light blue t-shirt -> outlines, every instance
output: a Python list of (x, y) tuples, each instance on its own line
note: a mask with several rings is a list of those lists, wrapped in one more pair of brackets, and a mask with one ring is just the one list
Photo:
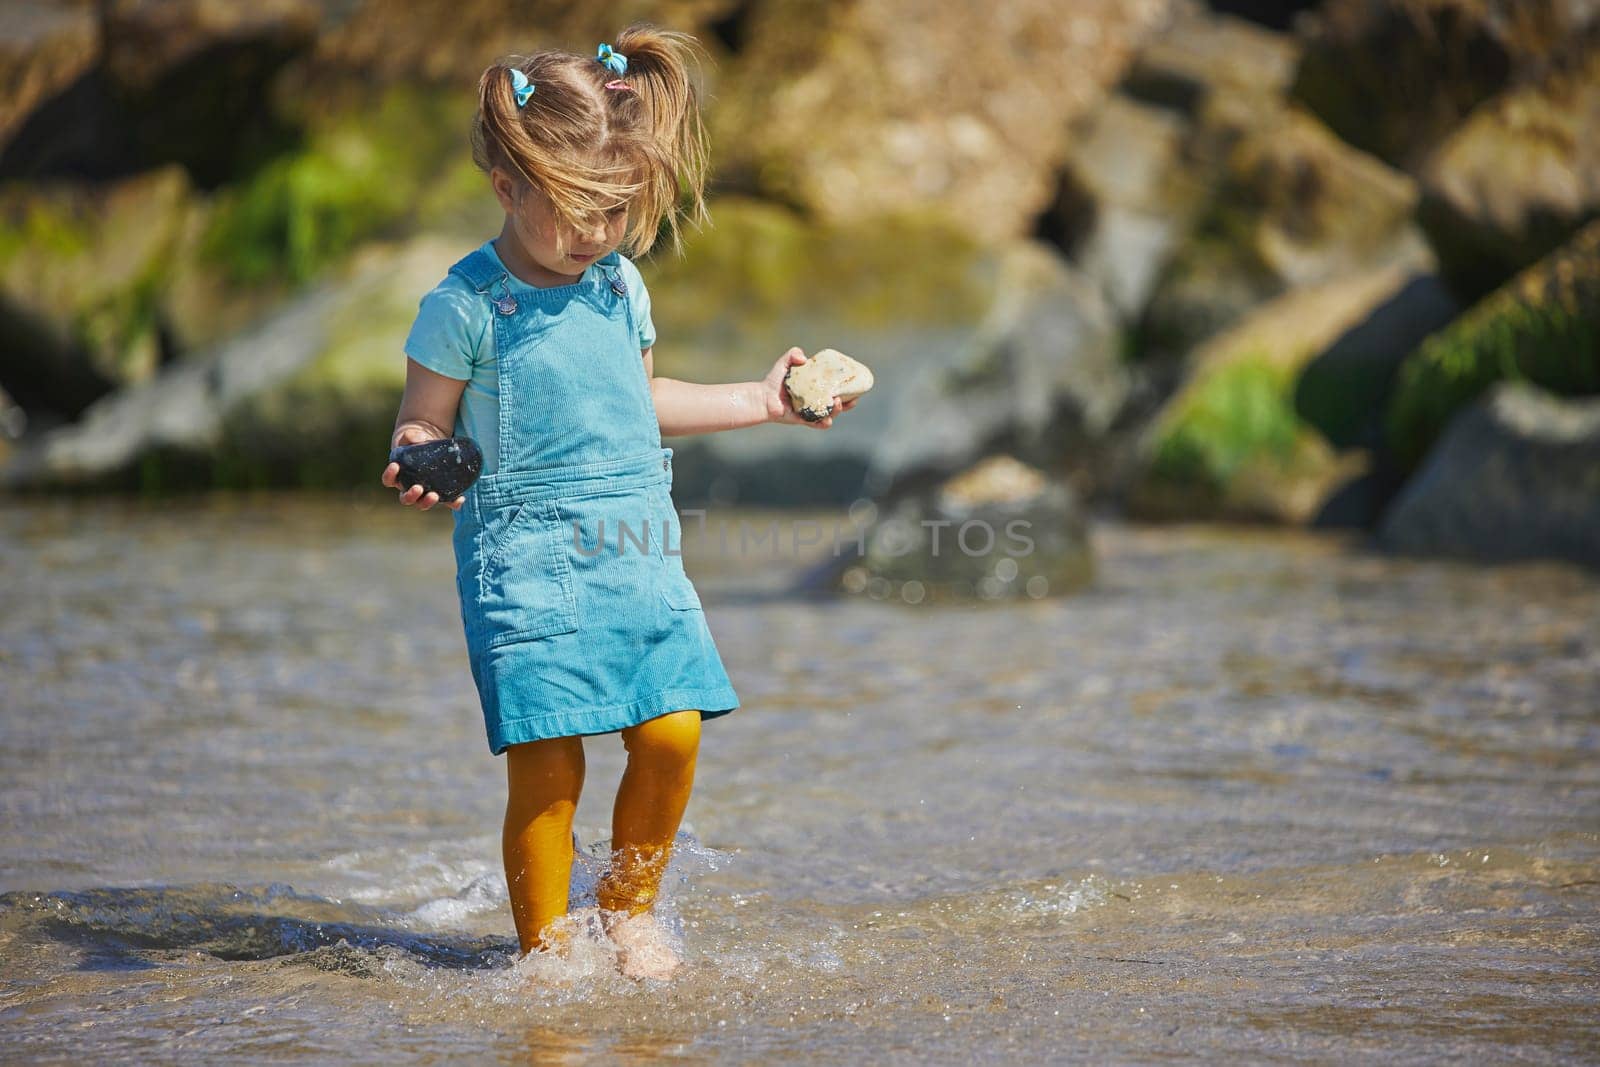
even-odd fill
[[(483, 476), (495, 473), (499, 458), (498, 376), (491, 306), (465, 279), (455, 274), (447, 274), (444, 280), (422, 297), (417, 315), (404, 345), (404, 353), (422, 366), (441, 375), (466, 382), (453, 432), (475, 438), (484, 452)], [(634, 263), (620, 254), (620, 266), (638, 326), (640, 352), (654, 345), (655, 334), (648, 291)], [(508, 271), (511, 292), (534, 289)], [(480, 248), (504, 269), (491, 238)]]

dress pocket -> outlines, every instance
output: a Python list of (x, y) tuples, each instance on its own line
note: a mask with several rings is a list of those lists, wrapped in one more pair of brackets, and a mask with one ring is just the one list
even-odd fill
[(561, 518), (552, 501), (526, 501), (491, 521), (485, 528), (477, 607), (479, 644), (487, 648), (574, 631), (579, 627), (572, 565), (563, 547)]
[(662, 589), (663, 598), (671, 609), (682, 611), (704, 610), (697, 591), (687, 576), (681, 574), (669, 575)]

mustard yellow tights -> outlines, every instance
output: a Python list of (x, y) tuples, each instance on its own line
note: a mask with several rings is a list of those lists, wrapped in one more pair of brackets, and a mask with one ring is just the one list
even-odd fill
[[(510, 901), (523, 953), (550, 946), (548, 924), (567, 913), (570, 873), (573, 860), (571, 829), (585, 774), (584, 742), (579, 736), (516, 744), (507, 749), (508, 799), (503, 832), (503, 850)], [(701, 725), (698, 709), (672, 713), (621, 731), (628, 758), (613, 809), (611, 866), (597, 890), (600, 909), (638, 914), (652, 908), (692, 789)]]

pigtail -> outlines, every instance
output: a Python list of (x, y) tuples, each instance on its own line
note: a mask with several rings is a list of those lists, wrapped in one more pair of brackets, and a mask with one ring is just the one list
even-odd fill
[(629, 245), (641, 251), (650, 248), (662, 221), (666, 222), (676, 247), (681, 246), (680, 217), (699, 227), (707, 220), (704, 196), (709, 169), (708, 139), (700, 114), (700, 94), (693, 78), (705, 55), (692, 36), (637, 23), (623, 30), (615, 41), (615, 51), (627, 57), (626, 80), (645, 112), (652, 139), (665, 164), (646, 183), (653, 187), (630, 223)]
[[(486, 173), (495, 167), (516, 171), (527, 181), (533, 184), (534, 178), (524, 167), (523, 161), (536, 159), (541, 150), (522, 126), (521, 117), (509, 76), (513, 68), (513, 64), (497, 62), (486, 68), (480, 78), (478, 89), (479, 109), (472, 128), (471, 141), (474, 163)], [(527, 75), (526, 63), (517, 63), (514, 68)]]

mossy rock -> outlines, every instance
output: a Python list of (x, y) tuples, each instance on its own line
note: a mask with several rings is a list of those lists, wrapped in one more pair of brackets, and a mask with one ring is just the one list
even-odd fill
[(78, 182), (14, 183), (0, 187), (0, 314), (8, 323), (8, 343), (0, 349), (0, 378), (25, 410), (72, 416), (110, 389), (150, 378), (165, 355), (160, 304), (178, 252), (182, 230), (195, 202), (193, 191), (180, 168), (169, 168), (103, 187)]
[(401, 249), (374, 248), (351, 265), (352, 279), (322, 322), (321, 345), (312, 357), (290, 376), (245, 398), (225, 412), (209, 480), (218, 487), (334, 488), (374, 482), (386, 456), (405, 382), (404, 340), (417, 313), (418, 301), (452, 263), (453, 246), (441, 240), (427, 239)]
[(136, 487), (149, 492), (217, 488), (321, 488), (374, 483), (384, 461), (407, 370), (402, 344), (416, 313), (418, 298), (435, 284), (462, 250), (454, 240), (421, 239), (399, 247), (371, 247), (349, 264), (345, 273), (295, 297), (260, 323), (201, 358), (178, 364), (141, 388), (122, 391), (95, 404), (79, 422), (27, 443), (3, 472), (4, 481), (19, 488)]
[(1478, 105), (1539, 66), (1591, 16), (1582, 5), (1523, 0), (1326, 0), (1308, 27), (1304, 54), (1292, 89), (1293, 97), (1313, 110), (1345, 141), (1402, 169), (1416, 173), (1432, 150)]
[(1586, 227), (1562, 247), (1477, 304), (1451, 326), (1429, 338), (1401, 365), (1387, 415), (1387, 440), (1398, 461), (1407, 469), (1416, 467), (1453, 416), (1499, 380), (1527, 381), (1562, 396), (1600, 393), (1600, 221)]
[(361, 107), (316, 120), (299, 149), (277, 157), (221, 196), (203, 244), (207, 260), (242, 285), (268, 281), (307, 282), (368, 239), (403, 235), (472, 199), (488, 197), (486, 180), (472, 166), (463, 149), (474, 103), (462, 94), (399, 85)]
[(1148, 517), (1190, 517), (1218, 515), (1241, 518), (1305, 518), (1318, 500), (1302, 501), (1303, 491), (1295, 490), (1294, 499), (1273, 503), (1289, 487), (1329, 468), (1333, 456), (1324, 441), (1296, 415), (1292, 399), (1294, 373), (1260, 354), (1243, 356), (1205, 377), (1166, 418), (1157, 436), (1144, 480), (1135, 496), (1135, 510)]
[(1211, 174), (1210, 198), (1164, 270), (1137, 328), (1140, 349), (1157, 355), (1178, 356), (1264, 302), (1297, 288), (1322, 283), (1398, 263), (1421, 267), (1432, 263), (1426, 242), (1411, 220), (1418, 196), (1413, 180), (1343, 143), (1309, 113), (1235, 93), (1221, 93), (1204, 105), (1187, 151), (1197, 171)]
[(1308, 364), (1296, 383), (1295, 406), (1300, 415), (1319, 430), (1335, 448), (1382, 448), (1384, 414), (1399, 366), (1431, 334), (1447, 326), (1464, 309), (1437, 274), (1418, 273), (1359, 325), (1345, 332)]
[(1300, 374), (1311, 359), (1373, 313), (1407, 284), (1409, 273), (1399, 267), (1290, 292), (1255, 311), (1193, 353), (1189, 379), (1156, 418), (1140, 443), (1140, 460), (1129, 502), (1133, 512), (1149, 518), (1232, 518), (1300, 522), (1309, 520), (1335, 483), (1350, 474), (1358, 460), (1338, 457), (1325, 439), (1297, 413), (1295, 391)]
[(196, 191), (180, 167), (172, 166), (111, 184), (75, 182), (14, 183), (0, 187), (0, 317), (11, 343), (0, 354), (0, 375), (20, 405), (49, 419), (75, 418), (92, 402), (117, 387), (150, 379), (160, 365), (221, 344), (374, 238), (403, 237), (423, 227), (477, 233), (500, 218), (486, 182), (463, 150), (472, 102), (461, 94), (400, 85), (350, 111), (315, 118), (304, 144), (211, 196)]
[(656, 373), (699, 381), (740, 380), (763, 372), (792, 343), (809, 351), (831, 346), (850, 353), (855, 341), (910, 328), (929, 332), (970, 328), (989, 306), (996, 266), (963, 232), (938, 219), (888, 218), (857, 226), (821, 226), (781, 206), (730, 197), (712, 203), (712, 225), (687, 237), (681, 258), (665, 248), (640, 264), (650, 291), (657, 333)]
[(1584, 54), (1567, 61), (1536, 83), (1509, 90), (1477, 109), (1429, 159), (1423, 176), (1424, 196), (1419, 217), (1453, 286), (1469, 300), (1484, 296), (1511, 276), (1559, 247), (1585, 222), (1600, 215), (1600, 69), (1599, 40)]

